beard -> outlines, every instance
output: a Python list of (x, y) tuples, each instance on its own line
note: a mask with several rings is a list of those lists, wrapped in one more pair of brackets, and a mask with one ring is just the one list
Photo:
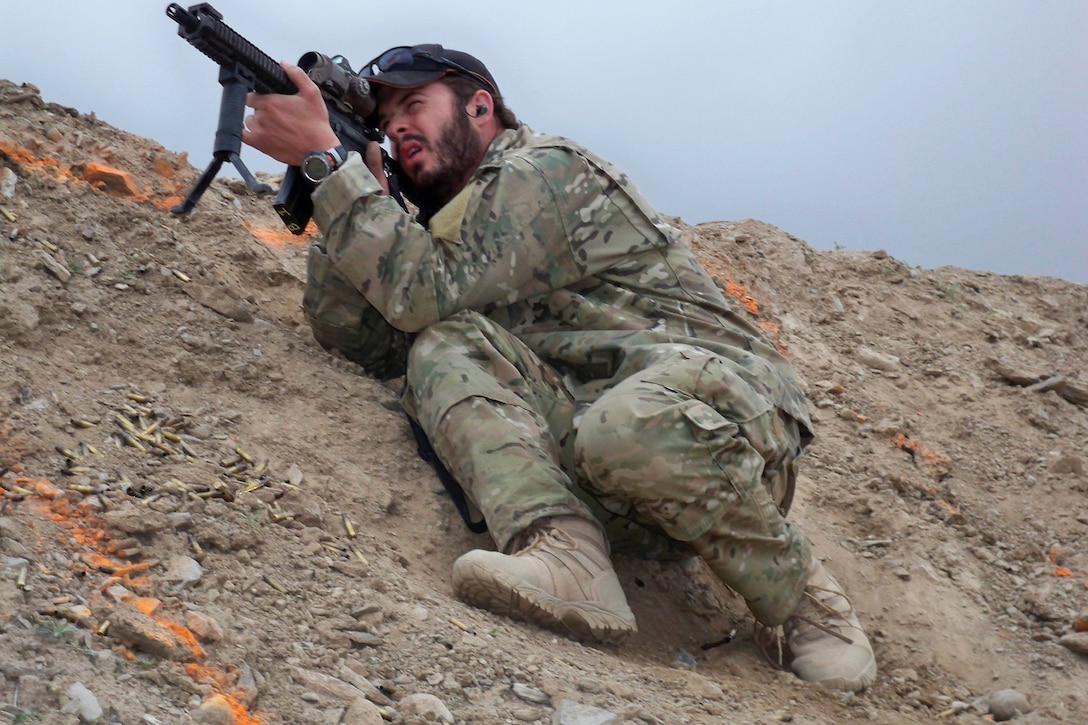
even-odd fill
[(454, 113), (452, 120), (443, 130), (440, 136), (433, 146), (435, 159), (433, 167), (420, 173), (411, 180), (413, 185), (413, 200), (422, 208), (436, 209), (442, 206), (458, 193), (477, 166), (482, 155), (482, 142), (467, 117), (461, 113)]

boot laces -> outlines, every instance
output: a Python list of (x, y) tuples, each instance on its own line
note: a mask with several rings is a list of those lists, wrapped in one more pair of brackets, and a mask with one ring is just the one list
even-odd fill
[(523, 532), (513, 548), (512, 554), (516, 556), (531, 555), (543, 548), (553, 548), (561, 550), (572, 551), (578, 549), (578, 544), (570, 535), (560, 529), (547, 526), (539, 526)]
[[(785, 626), (781, 625), (772, 627), (756, 622), (754, 639), (756, 645), (764, 659), (775, 669), (787, 669), (789, 657), (788, 639)], [(833, 589), (810, 584), (804, 590), (802, 603), (807, 602), (832, 619), (841, 619), (846, 626), (850, 626), (846, 618), (853, 606), (843, 592)], [(824, 623), (796, 611), (786, 622), (801, 622), (838, 639), (848, 644), (853, 644), (854, 640), (837, 631), (838, 625)], [(830, 605), (827, 600), (834, 596), (842, 597), (846, 604), (846, 613)], [(828, 596), (821, 597), (820, 592)], [(797, 629), (795, 624), (790, 629)]]
[(776, 669), (785, 670), (788, 664), (788, 653), (785, 643), (785, 636), (782, 626), (770, 627), (755, 621), (754, 626), (754, 640), (758, 650), (767, 663)]
[[(844, 593), (838, 590), (810, 584), (805, 589), (803, 596), (809, 603), (813, 605), (831, 620), (837, 619), (842, 621), (843, 625), (850, 626), (848, 619), (853, 607), (851, 603)], [(825, 624), (816, 620), (809, 616), (795, 612), (790, 619), (798, 620), (839, 639), (848, 644), (854, 644), (853, 640), (837, 630), (840, 626), (835, 624)], [(846, 610), (837, 609), (827, 602), (836, 595), (845, 601)], [(826, 596), (820, 596), (821, 592)]]

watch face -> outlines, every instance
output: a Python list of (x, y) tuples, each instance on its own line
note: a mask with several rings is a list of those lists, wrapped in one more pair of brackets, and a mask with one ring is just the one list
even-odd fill
[(301, 169), (304, 176), (312, 182), (317, 183), (324, 179), (330, 172), (328, 160), (324, 152), (318, 152), (307, 155), (304, 159)]

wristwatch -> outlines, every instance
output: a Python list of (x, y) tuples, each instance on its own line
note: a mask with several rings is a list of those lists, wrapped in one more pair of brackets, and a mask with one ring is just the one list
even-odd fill
[(341, 144), (327, 150), (310, 152), (304, 158), (300, 168), (303, 176), (312, 183), (317, 184), (325, 179), (347, 159), (347, 152)]

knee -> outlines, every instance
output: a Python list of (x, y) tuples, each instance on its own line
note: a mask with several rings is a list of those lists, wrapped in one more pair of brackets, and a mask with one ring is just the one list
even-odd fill
[(667, 455), (662, 437), (650, 434), (642, 424), (644, 417), (631, 405), (636, 401), (621, 401), (618, 396), (612, 396), (606, 403), (602, 400), (590, 407), (578, 423), (574, 446), (575, 464), (605, 493), (629, 493), (628, 488), (658, 473), (655, 469), (663, 464), (662, 456)]
[(454, 351), (459, 355), (466, 354), (479, 347), (479, 342), (482, 338), (476, 314), (465, 311), (428, 327), (416, 335), (409, 349), (407, 359), (407, 376), (410, 384), (421, 375), (427, 375), (431, 370), (436, 362)]

